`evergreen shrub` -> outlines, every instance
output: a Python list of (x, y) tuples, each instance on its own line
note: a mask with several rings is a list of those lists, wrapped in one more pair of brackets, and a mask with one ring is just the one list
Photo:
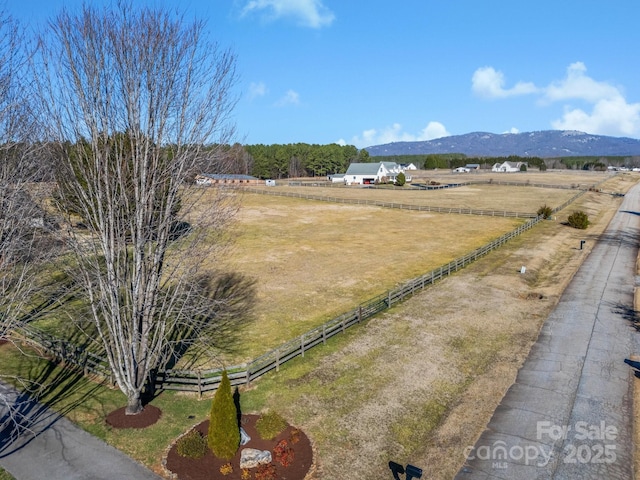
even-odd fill
[(202, 457), (206, 454), (208, 447), (207, 442), (202, 434), (195, 429), (190, 431), (179, 439), (176, 444), (177, 452), (180, 456), (197, 459)]
[(208, 434), (208, 445), (216, 457), (225, 460), (230, 460), (235, 455), (240, 443), (240, 431), (238, 423), (237, 411), (231, 390), (230, 384), (226, 370), (222, 374), (221, 382), (215, 393), (212, 403), (210, 414), (210, 420)]
[(568, 224), (574, 228), (581, 229), (586, 229), (589, 224), (588, 216), (585, 212), (581, 211), (577, 211), (573, 213), (568, 217)]
[(261, 437), (262, 439), (269, 440), (273, 439), (287, 427), (287, 422), (276, 412), (270, 410), (261, 415), (256, 424), (256, 429)]

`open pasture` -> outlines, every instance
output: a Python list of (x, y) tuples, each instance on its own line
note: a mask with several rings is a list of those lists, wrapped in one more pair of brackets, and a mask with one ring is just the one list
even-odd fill
[(481, 184), (434, 190), (419, 190), (411, 187), (370, 189), (357, 186), (343, 187), (305, 187), (287, 186), (263, 187), (267, 193), (275, 193), (317, 196), (337, 201), (382, 202), (397, 205), (411, 205), (448, 208), (481, 210), (494, 212), (498, 215), (503, 212), (526, 214), (535, 214), (538, 208), (545, 203), (550, 206), (554, 207), (562, 204), (577, 194), (578, 190), (571, 189), (541, 188)]
[[(437, 213), (385, 208), (361, 204), (348, 204), (239, 192), (240, 208), (232, 229), (233, 245), (226, 256), (225, 267), (255, 280), (258, 301), (250, 320), (243, 325), (241, 351), (226, 361), (236, 363), (254, 358), (379, 294), (465, 254), (515, 228), (523, 219)], [(496, 209), (534, 214), (542, 203), (555, 207), (574, 196), (578, 190), (488, 185), (473, 185), (452, 189), (429, 191), (318, 187), (267, 187), (268, 191), (291, 191), (316, 195), (323, 193), (370, 200), (449, 206), (455, 208)], [(574, 182), (578, 176), (556, 175)], [(583, 178), (594, 178), (588, 173)]]
[(577, 170), (550, 170), (543, 172), (536, 170), (530, 170), (526, 172), (501, 173), (482, 170), (465, 173), (454, 173), (448, 170), (420, 170), (410, 172), (414, 182), (419, 183), (426, 180), (444, 183), (473, 182), (512, 183), (526, 183), (536, 185), (540, 184), (587, 188), (610, 178), (615, 173)]
[[(534, 214), (543, 203), (553, 207), (559, 206), (571, 198), (581, 189), (588, 189), (610, 178), (612, 174), (596, 172), (521, 173), (507, 174), (474, 173), (462, 174), (440, 173), (432, 171), (419, 171), (412, 174), (414, 183), (423, 183), (436, 182), (442, 185), (468, 182), (473, 184), (451, 188), (432, 190), (422, 190), (407, 184), (403, 187), (392, 187), (364, 188), (360, 186), (351, 186), (333, 185), (323, 181), (315, 183), (314, 186), (293, 186), (284, 181), (278, 181), (276, 187), (260, 187), (260, 190), (273, 194), (313, 196), (331, 199), (364, 202), (383, 202), (396, 204), (506, 212)], [(520, 185), (505, 185), (500, 183), (516, 183)], [(551, 186), (548, 188), (537, 186), (542, 184)]]
[(241, 208), (233, 231), (235, 239), (228, 261), (228, 267), (256, 280), (257, 300), (253, 321), (245, 326), (243, 359), (252, 358), (312, 328), (405, 281), (425, 273), (460, 256), (512, 230), (524, 220), (512, 218), (438, 214), (360, 205), (336, 204), (284, 197), (276, 197), (245, 193), (241, 200)]
[[(242, 327), (242, 351), (227, 361), (235, 363), (253, 358), (306, 331), (409, 279), (414, 278), (469, 252), (511, 230), (521, 223), (522, 219), (422, 212), (267, 195), (238, 192), (240, 207), (232, 229), (233, 245), (226, 256), (225, 267), (256, 280), (257, 302), (251, 320)], [(533, 214), (541, 204), (556, 206), (575, 195), (575, 190), (473, 185), (454, 189), (425, 191), (349, 188), (269, 187), (269, 192), (278, 189), (316, 195), (322, 192), (367, 200), (411, 202), (463, 208), (498, 209)]]

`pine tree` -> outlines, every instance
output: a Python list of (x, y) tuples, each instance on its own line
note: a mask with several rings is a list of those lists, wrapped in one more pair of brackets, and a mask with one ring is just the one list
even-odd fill
[(208, 444), (215, 456), (224, 460), (230, 460), (235, 454), (238, 448), (240, 441), (240, 432), (238, 424), (237, 411), (231, 390), (231, 387), (226, 370), (223, 372), (221, 382), (213, 398), (210, 415), (210, 420), (208, 434)]

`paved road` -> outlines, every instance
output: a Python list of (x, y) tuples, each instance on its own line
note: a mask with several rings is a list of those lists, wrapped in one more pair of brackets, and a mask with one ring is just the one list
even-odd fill
[(84, 431), (56, 413), (20, 395), (5, 385), (0, 384), (0, 395), (16, 408), (12, 411), (14, 419), (19, 419), (22, 427), (18, 428), (9, 416), (9, 411), (5, 403), (0, 404), (0, 466), (10, 473), (18, 480), (107, 480), (120, 479), (157, 480), (161, 478), (152, 472), (114, 448)]
[(605, 234), (594, 248), (562, 296), (558, 305), (546, 321), (525, 363), (473, 449), (467, 449), (467, 462), (455, 478), (459, 480), (484, 479), (633, 479), (632, 402), (632, 370), (622, 361), (631, 355), (640, 353), (640, 334), (631, 327), (628, 319), (633, 310), (633, 292), (636, 281), (635, 266), (640, 236), (640, 184), (627, 193), (620, 209), (613, 218)]

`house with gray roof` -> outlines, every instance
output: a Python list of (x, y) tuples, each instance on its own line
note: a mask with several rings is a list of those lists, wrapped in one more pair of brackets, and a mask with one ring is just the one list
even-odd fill
[(394, 162), (379, 162), (377, 163), (354, 163), (350, 164), (344, 176), (344, 182), (346, 185), (361, 184), (372, 184), (390, 182), (395, 183), (397, 174), (403, 172), (406, 177), (406, 181), (410, 181), (411, 177), (405, 173), (403, 167)]

